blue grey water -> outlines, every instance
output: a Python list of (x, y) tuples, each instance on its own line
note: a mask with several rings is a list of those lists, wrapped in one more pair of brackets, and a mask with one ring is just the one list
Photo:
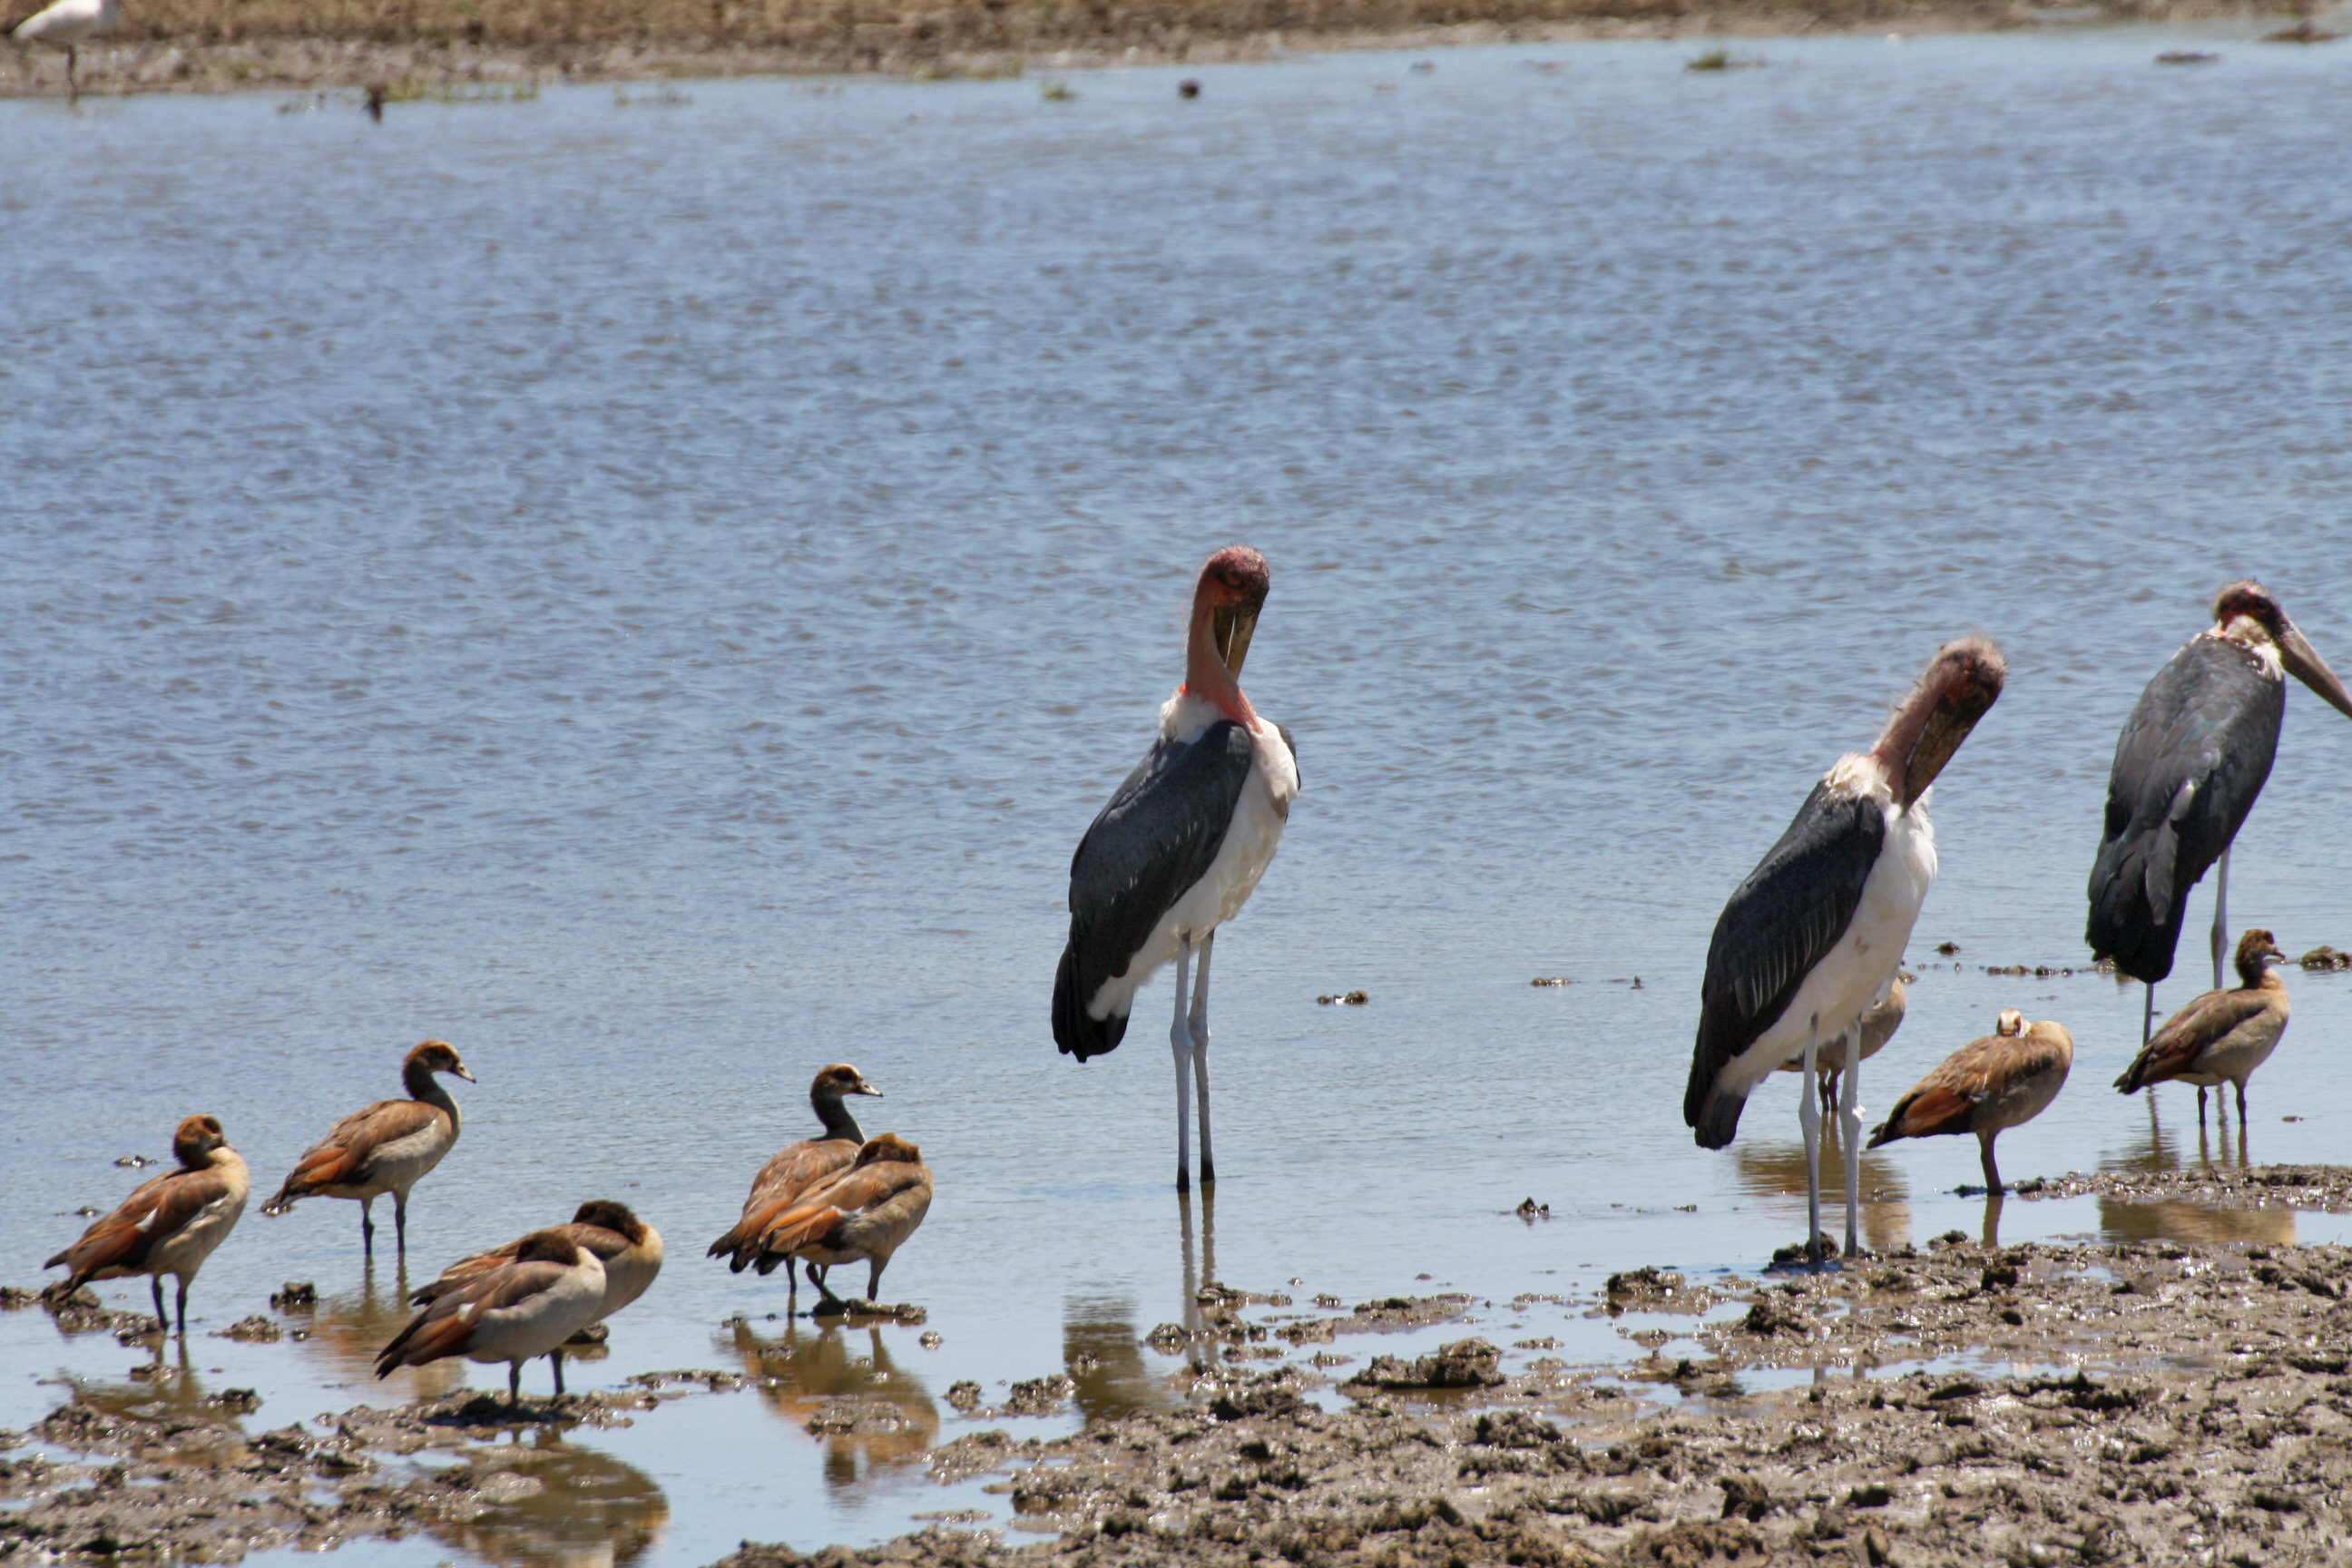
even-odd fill
[[(1688, 74), (1689, 45), (1618, 44), (1358, 54), (1191, 71), (1075, 73), (1065, 102), (1029, 81), (696, 83), (667, 108), (562, 89), (527, 104), (283, 112), (275, 97), (0, 104), (0, 1280), (25, 1285), (190, 1111), (219, 1113), (266, 1190), (336, 1115), (394, 1089), (399, 1052), (440, 1035), (475, 1067), (462, 1142), (414, 1202), (415, 1274), (609, 1194), (666, 1231), (669, 1267), (581, 1379), (746, 1362), (725, 1319), (781, 1310), (780, 1287), (701, 1260), (761, 1158), (808, 1130), (803, 1086), (823, 1062), (856, 1062), (939, 1174), (938, 1200), (882, 1292), (928, 1306), (931, 1331), (815, 1331), (764, 1394), (689, 1399), (570, 1445), (636, 1505), (622, 1559), (693, 1564), (752, 1539), (877, 1540), (948, 1497), (923, 1480), (918, 1438), (961, 1429), (941, 1394), (1105, 1356), (1097, 1405), (1162, 1397), (1173, 1363), (1133, 1341), (1183, 1309), (1188, 1267), (1255, 1289), (1574, 1291), (1629, 1263), (1750, 1272), (1803, 1223), (1792, 1079), (1760, 1091), (1731, 1152), (1696, 1150), (1678, 1114), (1706, 943), (1720, 904), (1837, 755), (1859, 748), (1941, 639), (1981, 631), (2009, 652), (2010, 689), (1937, 786), (1943, 873), (1915, 936), (1911, 1019), (1863, 1083), (1874, 1110), (2011, 1005), (2074, 1030), (2074, 1083), (2001, 1150), (2011, 1177), (2247, 1153), (2200, 1146), (2185, 1089), (2148, 1110), (2105, 1088), (2137, 1041), (2138, 993), (2089, 974), (1995, 978), (1983, 965), (2083, 965), (2084, 890), (2116, 727), (2224, 580), (2259, 575), (2340, 669), (2352, 670), (2352, 218), (2347, 58), (2204, 34), (1769, 40), (1759, 69)], [(1216, 1254), (1187, 1258), (1175, 1196), (1163, 981), (1120, 1052), (1081, 1069), (1053, 1052), (1046, 1015), (1069, 852), (1175, 684), (1192, 572), (1226, 542), (1262, 547), (1275, 575), (1246, 683), (1297, 737), (1306, 785), (1278, 860), (1218, 948)], [(321, 1200), (242, 1226), (195, 1287), (197, 1384), (257, 1387), (264, 1426), (449, 1384), (450, 1370), (373, 1385), (364, 1358), (396, 1320), (390, 1264), (362, 1276), (352, 1206)], [(2352, 942), (2352, 727), (2295, 687), (2270, 787), (2237, 844), (2230, 910), (2302, 950)], [(2294, 975), (2295, 1024), (2252, 1093), (2253, 1159), (2340, 1158), (2352, 979)], [(1971, 1140), (1873, 1153), (1871, 1238), (1885, 1245), (1980, 1224)], [(0, 1315), (0, 1426), (23, 1428), (76, 1382), (118, 1397), (138, 1352)], [(820, 1393), (881, 1382), (911, 1413), (898, 1447), (806, 1434)], [(524, 1528), (344, 1552), (354, 1562), (551, 1561), (565, 1548)], [(329, 1298), (310, 1342), (250, 1348), (209, 1336), (295, 1278)], [(2180, 1228), (2194, 1215), (2011, 1201), (2004, 1236)], [(2197, 933), (2159, 999), (2177, 1005), (2210, 979)], [(1572, 1350), (1607, 1353), (1609, 1327), (1539, 1307)], [(2203, 70), (2151, 63), (2184, 41), (2224, 52)]]

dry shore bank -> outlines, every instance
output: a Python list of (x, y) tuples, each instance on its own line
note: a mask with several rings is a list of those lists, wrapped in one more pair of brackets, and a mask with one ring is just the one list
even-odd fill
[[(80, 74), (85, 95), (255, 89), (384, 89), (396, 99), (438, 89), (502, 89), (563, 83), (820, 72), (876, 72), (911, 76), (992, 76), (1120, 63), (1205, 63), (1352, 47), (1409, 47), (1615, 37), (1697, 37), (1862, 29), (1976, 30), (2080, 23), (2295, 15), (2294, 0), (2113, 0), (2049, 10), (2018, 0), (1048, 0), (1016, 6), (1006, 0), (651, 0), (625, 5), (596, 0), (130, 0), (119, 30), (84, 46)], [(61, 93), (64, 68), (58, 50), (0, 46), (0, 96)], [(12, 26), (37, 8), (37, 0), (0, 5), (0, 26)]]
[[(1646, 1268), (1613, 1277), (1598, 1295), (1486, 1302), (1445, 1296), (1345, 1305), (1206, 1288), (1180, 1409), (1123, 1416), (1053, 1441), (1023, 1435), (1024, 1418), (1066, 1411), (1073, 1384), (1058, 1370), (991, 1397), (974, 1384), (948, 1392), (966, 1428), (931, 1454), (938, 1479), (985, 1478), (1018, 1520), (1012, 1531), (937, 1524), (870, 1551), (745, 1545), (726, 1568), (956, 1564), (1487, 1563), (2340, 1562), (2352, 1547), (2352, 1248), (2244, 1241), (1996, 1246), (1954, 1232), (1834, 1272), (1692, 1280)], [(494, 1530), (521, 1499), (560, 1508), (563, 1475), (522, 1472), (593, 1451), (546, 1440), (518, 1448), (502, 1400), (478, 1393), (268, 1427), (236, 1392), (184, 1401), (160, 1367), (148, 1397), (73, 1398), (25, 1434), (0, 1434), (0, 1561), (85, 1561), (128, 1553), (229, 1560), (251, 1549), (429, 1533), (458, 1542)], [(2042, 1191), (2200, 1205), (2208, 1216), (2265, 1208), (2352, 1210), (2352, 1170), (2259, 1169), (2063, 1177)], [(611, 1426), (668, 1401), (744, 1397), (752, 1382), (736, 1372), (646, 1375), (618, 1390), (526, 1403), (525, 1429)], [(1643, 1355), (1602, 1365), (1568, 1365), (1530, 1324), (1545, 1312), (1611, 1317)], [(810, 1418), (814, 1433), (903, 1422), (902, 1409), (879, 1395), (832, 1399)], [(137, 1336), (151, 1319), (81, 1309), (60, 1327)], [(1419, 1356), (1382, 1353), (1401, 1328), (1444, 1347)], [(1171, 1354), (1189, 1336), (1169, 1324), (1148, 1342)], [(274, 1324), (257, 1317), (229, 1331), (268, 1338)]]

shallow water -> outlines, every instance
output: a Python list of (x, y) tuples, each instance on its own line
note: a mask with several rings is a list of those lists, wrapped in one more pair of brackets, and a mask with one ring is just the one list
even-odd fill
[[(2012, 680), (1937, 792), (1944, 874), (1916, 933), (1911, 1018), (1864, 1079), (1875, 1109), (2011, 1005), (2074, 1030), (2074, 1084), (2000, 1149), (2009, 1177), (2200, 1159), (2187, 1090), (2148, 1109), (2105, 1089), (2138, 1037), (2137, 992), (2089, 973), (1996, 978), (1982, 964), (2082, 965), (2083, 895), (2116, 729), (2223, 580), (2259, 574), (2340, 668), (2352, 668), (2352, 326), (2340, 289), (2352, 195), (2325, 178), (2352, 126), (2343, 57), (2225, 40), (2218, 68), (2153, 67), (2183, 33), (1765, 43), (1765, 69), (1687, 75), (1688, 45), (1515, 47), (1207, 69), (1191, 104), (1164, 70), (1077, 75), (1059, 104), (1026, 83), (701, 83), (667, 110), (562, 90), (529, 105), (281, 114), (274, 99), (0, 104), (0, 495), (5, 786), (0, 1279), (26, 1284), (191, 1110), (220, 1113), (266, 1192), (337, 1114), (394, 1089), (402, 1048), (443, 1035), (475, 1068), (463, 1142), (415, 1200), (415, 1273), (611, 1194), (665, 1228), (672, 1261), (580, 1379), (758, 1363), (776, 1389), (681, 1401), (551, 1457), (624, 1522), (583, 1546), (541, 1527), (351, 1550), (372, 1560), (707, 1562), (747, 1538), (874, 1540), (923, 1510), (1003, 1503), (924, 1481), (919, 1456), (807, 1435), (810, 1400), (874, 1381), (950, 1436), (950, 1383), (1034, 1377), (1090, 1353), (1089, 1409), (1167, 1398), (1173, 1362), (1133, 1346), (1204, 1278), (1298, 1294), (1573, 1293), (1631, 1264), (1750, 1272), (1803, 1225), (1792, 1078), (1760, 1093), (1730, 1152), (1695, 1150), (1677, 1113), (1706, 941), (1724, 897), (1946, 636), (1993, 634)], [(1054, 1056), (1045, 1016), (1071, 845), (1140, 749), (1175, 678), (1190, 574), (1234, 538), (1265, 549), (1276, 580), (1248, 669), (1254, 700), (1297, 733), (1306, 785), (1282, 854), (1216, 963), (1219, 1183), (1213, 1217), (1170, 1193), (1172, 1119), (1153, 986), (1126, 1049), (1081, 1069)], [(805, 1131), (808, 1077), (854, 1060), (940, 1175), (939, 1201), (884, 1284), (940, 1331), (787, 1329), (778, 1287), (702, 1261), (761, 1158)], [(301, 1345), (191, 1339), (195, 1379), (261, 1393), (263, 1426), (500, 1373), (365, 1373), (398, 1312), (393, 1264), (362, 1274), (351, 1205), (247, 1218), (194, 1291), (206, 1331), (315, 1279), (321, 1331)], [(2276, 769), (2234, 857), (2231, 910), (2296, 951), (2352, 941), (2352, 729), (2296, 688)], [(2340, 1158), (2352, 976), (2292, 976), (2296, 1022), (2252, 1094), (2254, 1161)], [(1869, 1155), (1873, 1245), (1982, 1228), (1973, 1141), (1949, 1138)], [(0, 1314), (0, 1426), (24, 1426), (74, 1377), (120, 1384), (137, 1352)], [(2340, 1220), (2011, 1201), (2000, 1234), (2189, 1235), (2342, 1239)], [(1564, 1356), (1630, 1354), (1613, 1328), (1554, 1307)], [(2205, 889), (2165, 1004), (2202, 987)], [(720, 1322), (741, 1312), (795, 1352), (761, 1356)]]

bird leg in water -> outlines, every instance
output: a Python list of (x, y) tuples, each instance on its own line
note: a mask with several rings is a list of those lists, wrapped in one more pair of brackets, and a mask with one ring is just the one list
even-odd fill
[(1844, 1066), (1842, 1077), (1842, 1096), (1839, 1122), (1844, 1163), (1846, 1212), (1845, 1257), (1851, 1258), (1859, 1255), (1858, 1222), (1860, 1160), (1863, 1144), (1863, 1115), (1859, 1101), (1858, 1078), (1861, 1057), (1861, 1026), (1858, 1021), (1844, 1036)]
[(1979, 1133), (1981, 1151), (1981, 1163), (1989, 1195), (2001, 1195), (2005, 1191), (1999, 1176), (1994, 1150), (1997, 1131)]
[(68, 61), (67, 78), (68, 91), (68, 109), (78, 105), (78, 87), (76, 75), (77, 58), (77, 45), (69, 40), (67, 45)]
[(2230, 849), (2226, 845), (2220, 857), (2215, 914), (2210, 941), (2210, 946), (2214, 977), (2213, 989), (2217, 991), (2223, 989), (2225, 944), (2227, 941), (2226, 898)]
[(171, 1328), (171, 1321), (165, 1310), (164, 1298), (161, 1280), (162, 1277), (160, 1273), (150, 1276), (155, 1310), (159, 1324), (159, 1335), (167, 1335)]
[(371, 1215), (373, 1199), (372, 1195), (362, 1199), (362, 1208), (363, 1247), (363, 1258), (372, 1261), (373, 1254), (373, 1238), (374, 1231)]
[(2144, 983), (2144, 1008), (2142, 1049), (2145, 1050), (2152, 1037), (2153, 998), (2153, 983)]
[[(1819, 1144), (1822, 1116), (1810, 1086), (1801, 1097), (1800, 1113), (1808, 1175), (1808, 1233), (1806, 1247), (1809, 1262), (1816, 1267), (1822, 1262), (1819, 1210)], [(1802, 1058), (1801, 1081), (1809, 1086), (1815, 1080), (1817, 1056), (1817, 1016), (1810, 1026)]]
[(1210, 1035), (1207, 1018), (1207, 1000), (1213, 931), (1201, 940), (1193, 993), (1188, 1021), (1195, 1080), (1197, 1089), (1200, 1148), (1200, 1179), (1204, 1189), (1214, 1182), (1210, 1102), (1210, 1080), (1207, 1053)]
[(2201, 1136), (2206, 1126), (2207, 1108), (2207, 1087), (2200, 1085), (2197, 1089), (2200, 1135)]
[(552, 1370), (555, 1394), (560, 1399), (565, 1393), (562, 1370), (563, 1357), (562, 1349), (559, 1348), (549, 1352), (548, 1356)]
[[(2244, 1145), (2247, 1120), (2244, 1082), (2241, 1080), (2236, 1085), (2236, 1096), (2241, 1135), (2241, 1148), (2242, 1152)], [(182, 1328), (184, 1332), (184, 1312), (183, 1308)]]
[(1191, 1035), (1187, 1014), (1191, 945), (1189, 938), (1180, 934), (1174, 982), (1175, 1007), (1171, 1037), (1176, 1079), (1179, 1154), (1176, 1185), (1179, 1192), (1190, 1191), (1191, 1092)]

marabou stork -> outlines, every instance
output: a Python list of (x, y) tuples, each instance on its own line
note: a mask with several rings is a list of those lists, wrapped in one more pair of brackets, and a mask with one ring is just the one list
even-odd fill
[(1981, 1166), (1990, 1195), (2005, 1193), (1994, 1157), (1998, 1132), (2031, 1121), (2051, 1103), (2069, 1076), (2074, 1052), (2070, 1033), (2055, 1022), (2039, 1021), (2028, 1026), (2021, 1013), (2012, 1008), (1999, 1015), (1995, 1033), (1960, 1047), (1897, 1102), (1886, 1121), (1874, 1130), (1867, 1146), (1874, 1149), (1900, 1139), (1973, 1132), (1979, 1140)]
[(1988, 640), (1966, 637), (1943, 647), (1885, 726), (1872, 752), (1843, 757), (1814, 787), (1788, 829), (1733, 894), (1718, 920), (1710, 946), (1684, 1115), (1700, 1147), (1721, 1148), (1731, 1142), (1748, 1090), (1800, 1054), (1804, 1076), (1800, 1111), (1808, 1166), (1809, 1256), (1820, 1262), (1819, 1137), (1821, 1116), (1811, 1089), (1821, 1042), (1845, 1039), (1840, 1113), (1847, 1203), (1846, 1253), (1856, 1249), (1862, 1118), (1858, 1088), (1860, 1023), (1892, 979), (1938, 865), (1926, 805), (1929, 785), (2002, 689), (2007, 666)]
[(2142, 1046), (2147, 1043), (2153, 1020), (2153, 984), (2170, 973), (2189, 891), (2219, 858), (2220, 870), (2211, 941), (2215, 991), (2221, 990), (2227, 937), (2226, 889), (2230, 845), (2254, 805), (2273, 765), (2284, 709), (2284, 673), (2290, 672), (2347, 717), (2352, 717), (2352, 696), (2271, 595), (2253, 581), (2241, 581), (2223, 587), (2213, 605), (2214, 626), (2184, 646), (2146, 687), (2119, 737), (2111, 771), (2103, 838), (2090, 879), (2086, 939), (2095, 956), (2146, 984)]
[[(1054, 986), (1053, 1026), (1058, 1048), (1081, 1060), (1116, 1049), (1125, 1034), (1135, 993), (1165, 963), (1177, 964), (1171, 1035), (1177, 1086), (1178, 1190), (1189, 1190), (1191, 1096), (1195, 1082), (1199, 1090), (1201, 1178), (1214, 1182), (1210, 1112), (1207, 1005), (1210, 960), (1215, 930), (1241, 910), (1277, 848), (1300, 780), (1289, 732), (1255, 713), (1237, 681), (1270, 583), (1265, 559), (1255, 550), (1235, 545), (1212, 556), (1199, 574), (1189, 626), (1185, 679), (1161, 709), (1159, 739), (1090, 826), (1074, 855), (1068, 898), (1072, 924)], [(1188, 1001), (1188, 967), (1198, 958)]]
[(77, 62), (79, 42), (85, 37), (113, 29), (121, 22), (120, 0), (57, 0), (17, 26), (10, 36), (21, 44), (45, 40), (63, 45), (67, 52), (68, 99), (69, 107), (78, 102)]

